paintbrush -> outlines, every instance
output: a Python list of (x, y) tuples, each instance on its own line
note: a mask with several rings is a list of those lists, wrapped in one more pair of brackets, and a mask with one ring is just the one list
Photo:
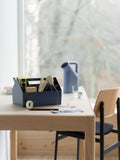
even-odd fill
[(41, 92), (42, 90), (43, 78), (41, 78), (38, 90), (38, 92)]
[(56, 90), (55, 85), (54, 87), (53, 77), (50, 75), (48, 75), (47, 78), (47, 82), (49, 83), (51, 90)]

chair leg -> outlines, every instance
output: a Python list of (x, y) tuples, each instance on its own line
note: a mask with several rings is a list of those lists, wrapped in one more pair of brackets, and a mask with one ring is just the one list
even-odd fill
[(100, 148), (100, 160), (104, 160), (104, 139), (100, 138), (101, 139)]
[[(120, 160), (120, 125), (118, 128), (118, 139), (119, 143), (118, 152), (118, 160)], [(120, 123), (119, 122), (119, 124), (120, 124)]]
[[(118, 147), (118, 160), (120, 160), (120, 147)], [(119, 140), (119, 144), (120, 146), (120, 142)], [(120, 136), (119, 135), (119, 137), (120, 137)]]
[(79, 160), (79, 138), (77, 138), (77, 160)]
[(118, 160), (120, 160), (120, 130), (119, 128), (118, 135), (119, 146), (118, 149)]
[[(118, 132), (118, 136), (119, 146), (120, 144), (120, 115), (119, 117), (120, 113), (120, 98), (118, 98), (117, 103), (117, 122)], [(120, 160), (120, 147), (118, 147), (118, 160)]]
[(57, 160), (57, 154), (58, 142), (58, 133), (56, 131), (56, 133), (55, 146), (55, 147), (54, 160)]
[(104, 104), (105, 103), (101, 102), (100, 107), (100, 160), (104, 160)]

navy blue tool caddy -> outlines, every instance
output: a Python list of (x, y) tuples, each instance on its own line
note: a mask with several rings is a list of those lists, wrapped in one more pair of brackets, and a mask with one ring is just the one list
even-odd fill
[[(54, 86), (56, 90), (47, 91), (37, 92), (26, 93), (22, 87), (21, 87), (19, 82), (17, 78), (14, 78), (13, 95), (13, 104), (20, 105), (18, 106), (26, 107), (26, 102), (28, 101), (32, 101), (34, 105), (34, 107), (54, 105), (58, 105), (61, 104), (61, 95), (62, 93), (61, 88), (56, 78), (55, 77), (53, 78), (54, 82)], [(34, 82), (39, 81), (42, 79), (40, 78), (28, 78), (26, 79), (27, 83), (27, 85), (29, 81), (33, 81)], [(30, 84), (30, 86), (37, 87), (38, 90), (39, 85), (40, 84)]]

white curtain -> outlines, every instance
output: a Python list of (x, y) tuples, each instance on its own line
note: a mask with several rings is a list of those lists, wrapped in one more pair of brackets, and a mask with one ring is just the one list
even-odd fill
[(10, 160), (10, 131), (0, 131), (0, 160)]
[[(13, 81), (13, 76), (14, 78), (16, 74), (17, 76), (18, 69), (18, 65), (17, 67), (18, 62), (17, 57), (17, 1), (15, 0), (10, 0), (12, 1), (6, 0), (0, 0), (0, 92), (2, 92), (4, 86), (8, 86), (11, 85), (11, 81)], [(10, 131), (0, 131), (0, 160), (10, 160)]]

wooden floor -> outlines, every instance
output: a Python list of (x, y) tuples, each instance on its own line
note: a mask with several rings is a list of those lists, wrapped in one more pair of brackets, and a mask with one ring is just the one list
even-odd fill
[[(42, 156), (35, 156), (37, 157), (33, 156), (20, 156), (19, 155), (18, 160), (54, 160), (53, 156), (47, 155), (49, 156), (45, 155), (40, 155)], [(76, 160), (76, 157), (74, 156), (68, 157), (70, 156), (58, 156), (58, 160)], [(105, 159), (103, 160), (118, 160), (118, 157), (105, 156)], [(99, 160), (99, 157), (96, 157), (96, 160)]]

